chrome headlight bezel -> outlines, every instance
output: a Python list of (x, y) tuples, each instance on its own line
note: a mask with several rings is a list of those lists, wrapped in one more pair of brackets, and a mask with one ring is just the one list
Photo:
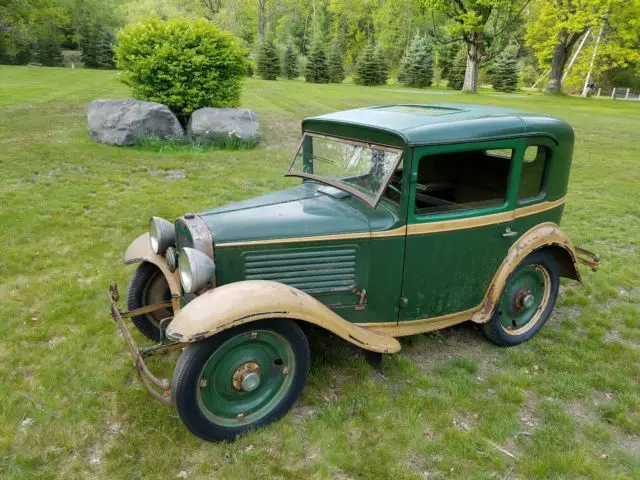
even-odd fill
[(178, 262), (178, 268), (181, 285), (185, 293), (194, 293), (208, 286), (212, 283), (215, 273), (215, 261), (201, 251), (188, 247), (184, 247), (180, 250)]
[(149, 237), (151, 250), (158, 255), (163, 255), (170, 246), (176, 243), (176, 238), (174, 225), (170, 222), (160, 217), (151, 217), (149, 221)]

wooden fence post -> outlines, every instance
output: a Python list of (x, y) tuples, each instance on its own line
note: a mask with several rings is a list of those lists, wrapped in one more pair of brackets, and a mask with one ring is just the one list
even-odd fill
[(597, 95), (597, 97), (600, 97), (601, 95), (601, 88), (598, 88)]
[(630, 88), (627, 88), (625, 96), (625, 100), (629, 98)]
[(611, 98), (614, 99), (615, 99), (615, 95), (616, 89), (615, 86), (613, 89)]

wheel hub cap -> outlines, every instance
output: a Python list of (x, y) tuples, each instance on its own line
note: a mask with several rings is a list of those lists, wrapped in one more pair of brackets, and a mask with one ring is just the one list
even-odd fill
[(239, 366), (234, 373), (232, 379), (233, 388), (238, 391), (242, 391), (249, 392), (254, 390), (260, 385), (260, 368), (258, 364), (254, 362), (246, 362)]

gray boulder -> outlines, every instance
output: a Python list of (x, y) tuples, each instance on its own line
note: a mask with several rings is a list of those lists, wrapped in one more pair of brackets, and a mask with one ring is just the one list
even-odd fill
[(96, 100), (89, 105), (87, 117), (89, 133), (94, 140), (102, 143), (116, 145), (132, 145), (138, 137), (155, 136), (162, 138), (184, 136), (184, 131), (175, 115), (163, 104), (129, 99), (125, 100)]
[(255, 112), (248, 109), (240, 108), (213, 108), (205, 107), (197, 110), (192, 113), (187, 126), (187, 134), (197, 140), (215, 139), (226, 136), (232, 137), (234, 136), (246, 141), (258, 141), (259, 137), (259, 124)]

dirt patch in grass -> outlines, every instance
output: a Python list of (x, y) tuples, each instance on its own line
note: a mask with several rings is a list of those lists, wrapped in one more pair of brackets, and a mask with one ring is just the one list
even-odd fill
[(442, 362), (456, 358), (468, 358), (474, 361), (478, 366), (477, 376), (481, 379), (492, 367), (503, 354), (503, 350), (489, 343), (484, 337), (478, 326), (470, 322), (466, 322), (437, 332), (424, 335), (417, 339), (411, 339), (409, 346), (403, 346), (402, 355), (408, 358), (417, 364), (427, 373), (434, 373)]

